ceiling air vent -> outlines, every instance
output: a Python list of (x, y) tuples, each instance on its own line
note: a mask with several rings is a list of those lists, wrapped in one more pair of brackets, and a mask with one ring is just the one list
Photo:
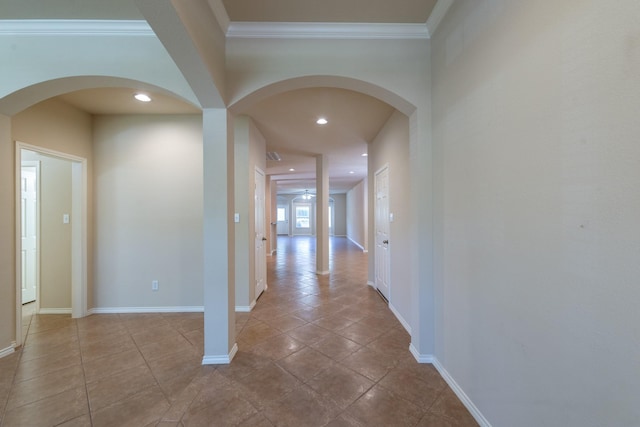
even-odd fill
[(280, 155), (276, 152), (268, 152), (267, 151), (266, 156), (268, 160), (276, 161), (280, 161), (281, 159)]

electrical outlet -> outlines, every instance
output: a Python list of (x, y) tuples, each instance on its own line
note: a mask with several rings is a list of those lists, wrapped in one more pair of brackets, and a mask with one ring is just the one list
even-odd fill
[(152, 291), (158, 291), (159, 289), (159, 284), (158, 280), (153, 280), (152, 283)]

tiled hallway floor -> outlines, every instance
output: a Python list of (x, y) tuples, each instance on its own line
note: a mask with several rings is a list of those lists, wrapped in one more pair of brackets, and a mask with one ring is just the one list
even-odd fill
[(418, 364), (409, 353), (409, 336), (374, 290), (366, 285), (366, 255), (344, 238), (333, 238), (331, 248), (331, 275), (322, 277), (314, 274), (315, 241), (310, 238), (279, 238), (277, 255), (268, 258), (268, 288), (251, 313), (236, 313), (238, 353), (229, 366), (201, 366), (203, 339), (203, 314), (197, 313), (95, 315), (76, 320), (64, 315), (26, 315), (27, 335), (23, 349), (0, 360), (0, 412), (2, 427), (27, 426), (296, 426), (432, 426), (445, 427), (478, 425), (432, 366)]

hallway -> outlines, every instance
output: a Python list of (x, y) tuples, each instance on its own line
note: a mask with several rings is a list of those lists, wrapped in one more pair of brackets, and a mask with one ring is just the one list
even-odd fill
[(0, 360), (0, 405), (3, 427), (24, 426), (189, 426), (193, 425), (232, 426), (476, 426), (475, 421), (431, 365), (418, 364), (409, 352), (409, 336), (373, 288), (367, 286), (367, 255), (345, 238), (332, 238), (330, 249), (331, 275), (318, 277), (314, 272), (315, 239), (307, 237), (278, 237), (278, 253), (268, 259), (268, 287), (251, 313), (236, 313), (238, 353), (229, 366), (201, 366), (203, 338), (203, 313), (122, 314), (96, 315), (76, 320), (64, 315), (27, 315), (27, 338), (23, 349)]

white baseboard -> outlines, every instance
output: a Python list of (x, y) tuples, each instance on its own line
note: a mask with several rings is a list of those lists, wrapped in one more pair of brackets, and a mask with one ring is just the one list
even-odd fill
[(369, 252), (359, 243), (354, 240), (349, 236), (346, 236), (349, 241), (350, 241), (357, 246), (365, 253)]
[(230, 364), (232, 359), (233, 359), (238, 350), (237, 344), (234, 345), (228, 355), (213, 356), (209, 356), (205, 355), (203, 358), (202, 363), (204, 365), (211, 365)]
[(317, 270), (316, 273), (318, 275), (326, 275), (330, 274), (330, 271), (329, 270), (323, 271)]
[(235, 306), (235, 311), (238, 312), (251, 312), (254, 307), (255, 307), (256, 303), (256, 301), (254, 301), (248, 306)]
[(430, 354), (420, 354), (413, 344), (410, 345), (410, 351), (415, 358), (420, 363), (425, 363), (432, 364), (440, 374), (445, 381), (453, 391), (481, 427), (492, 427), (488, 420), (484, 416), (453, 378), (434, 355)]
[(433, 357), (433, 365), (468, 410), (481, 427), (490, 427), (492, 426), (462, 389), (441, 364), (437, 358)]
[(49, 314), (72, 314), (72, 309), (70, 308), (40, 308), (38, 312), (38, 314), (44, 314), (42, 315)]
[(152, 313), (197, 312), (204, 312), (204, 306), (168, 306), (166, 307), (105, 307), (89, 309), (87, 314), (115, 314), (138, 313)]
[(419, 353), (419, 352), (411, 342), (409, 349), (412, 354), (419, 364), (420, 363), (424, 363), (433, 364), (434, 358), (434, 356), (430, 354), (423, 354)]
[(408, 323), (400, 314), (391, 303), (389, 303), (389, 307), (391, 311), (409, 334), (410, 335), (412, 334), (412, 330), (410, 325)]
[(0, 358), (2, 358), (14, 353), (15, 351), (16, 346), (16, 342), (12, 342), (10, 346), (0, 350)]

